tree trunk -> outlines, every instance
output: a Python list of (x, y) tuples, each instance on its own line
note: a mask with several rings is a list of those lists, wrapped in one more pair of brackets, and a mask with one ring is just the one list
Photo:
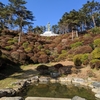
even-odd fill
[(78, 31), (76, 29), (76, 37), (78, 37)]
[(85, 28), (87, 28), (86, 19), (85, 21), (84, 25), (85, 23)]
[(18, 44), (21, 42), (21, 32), (19, 32)]
[(94, 16), (92, 14), (92, 18), (94, 26), (95, 28), (96, 26), (96, 24)]
[(72, 29), (72, 40), (73, 42), (74, 35), (74, 31)]
[(24, 18), (20, 17), (20, 23), (19, 27), (20, 25), (19, 30), (19, 34), (18, 45), (21, 41), (22, 29), (22, 23), (23, 19)]
[(80, 31), (82, 32), (83, 31), (82, 22), (80, 25)]

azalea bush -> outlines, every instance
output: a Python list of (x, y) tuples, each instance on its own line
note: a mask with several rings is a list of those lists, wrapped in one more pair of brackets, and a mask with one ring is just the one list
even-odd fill
[(75, 43), (74, 43), (70, 45), (72, 47), (70, 48), (75, 48), (83, 45), (83, 43), (81, 42), (77, 42)]
[(92, 58), (90, 59), (100, 59), (100, 48), (98, 47), (96, 48), (92, 51), (91, 56)]
[(95, 27), (91, 29), (91, 32), (94, 34), (100, 34), (100, 27)]
[(81, 59), (82, 55), (81, 54), (77, 54), (79, 55), (75, 55), (73, 58), (74, 64), (76, 66), (81, 66), (82, 62)]
[(94, 47), (100, 47), (100, 38), (96, 39), (95, 38), (93, 45), (94, 43)]

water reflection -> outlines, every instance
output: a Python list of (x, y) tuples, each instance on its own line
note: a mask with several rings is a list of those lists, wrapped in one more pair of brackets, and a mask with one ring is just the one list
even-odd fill
[(71, 84), (65, 85), (63, 85), (59, 83), (50, 83), (46, 84), (40, 83), (42, 84), (33, 84), (29, 86), (20, 93), (19, 95), (23, 97), (27, 97), (31, 96), (32, 97), (48, 97), (63, 98), (71, 98), (77, 95), (78, 96), (85, 98), (88, 100), (96, 100), (94, 94), (91, 90), (91, 89), (80, 86), (79, 85), (77, 86)]

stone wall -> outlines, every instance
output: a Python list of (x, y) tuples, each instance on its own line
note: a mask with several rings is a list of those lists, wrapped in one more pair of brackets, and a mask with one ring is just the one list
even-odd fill
[[(13, 88), (12, 89), (10, 88), (0, 89), (0, 95), (1, 99), (0, 100), (23, 100), (23, 98), (19, 97), (15, 97), (11, 99), (7, 98), (9, 99), (4, 99), (4, 97), (12, 97), (14, 96), (24, 88), (29, 85), (35, 82), (39, 82), (41, 83), (45, 82), (46, 83), (50, 82), (55, 83), (53, 82), (58, 82), (65, 85), (69, 82), (75, 84), (79, 84), (85, 86), (90, 87), (93, 92), (94, 92), (96, 97), (99, 98), (100, 98), (100, 82), (90, 80), (92, 79), (90, 78), (86, 79), (88, 80), (81, 79), (83, 78), (71, 77), (60, 77), (57, 79), (52, 78), (48, 77), (42, 77), (44, 76), (39, 77), (37, 76), (33, 76), (35, 77), (31, 77), (31, 78), (20, 81), (13, 83), (12, 84)], [(36, 100), (33, 98), (31, 99), (24, 99), (27, 100)], [(71, 100), (71, 99), (65, 99), (67, 100)], [(72, 100), (76, 100), (77, 99), (73, 99)], [(41, 100), (43, 99), (38, 99)], [(84, 100), (86, 99), (81, 99)], [(50, 100), (52, 100), (51, 98)], [(81, 100), (80, 98), (79, 100)]]

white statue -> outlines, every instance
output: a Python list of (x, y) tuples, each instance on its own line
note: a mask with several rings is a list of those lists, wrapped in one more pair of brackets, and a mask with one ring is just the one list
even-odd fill
[(50, 31), (50, 23), (48, 23), (47, 26), (47, 31)]

